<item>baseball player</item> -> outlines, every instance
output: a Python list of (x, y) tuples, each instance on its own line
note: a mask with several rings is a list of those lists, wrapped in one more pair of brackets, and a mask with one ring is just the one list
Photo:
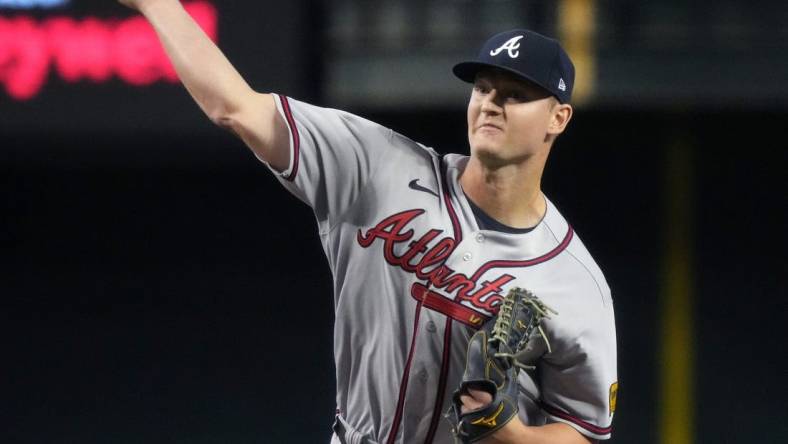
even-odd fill
[[(527, 30), (508, 31), (488, 39), (477, 59), (455, 65), (454, 74), (473, 85), (466, 113), (471, 156), (452, 154), (441, 157), (433, 150), (385, 127), (346, 112), (314, 106), (279, 94), (263, 94), (253, 91), (216, 47), (191, 20), (177, 0), (119, 0), (144, 14), (154, 27), (187, 90), (213, 122), (234, 132), (273, 173), (287, 190), (312, 207), (334, 281), (336, 393), (337, 415), (331, 443), (450, 443), (454, 441), (500, 443), (581, 443), (610, 438), (617, 389), (615, 328), (610, 291), (601, 272), (571, 226), (539, 188), (549, 150), (572, 118), (570, 100), (574, 76), (574, 66), (556, 41)], [(483, 435), (462, 436), (444, 414), (453, 408), (462, 415), (480, 412), (497, 402), (494, 391), (462, 383), (470, 337), (497, 314), (505, 294), (513, 288), (525, 288), (553, 310), (520, 358), (530, 366), (508, 379), (516, 400), (512, 416), (501, 422), (492, 414), (481, 423), (496, 425)]]

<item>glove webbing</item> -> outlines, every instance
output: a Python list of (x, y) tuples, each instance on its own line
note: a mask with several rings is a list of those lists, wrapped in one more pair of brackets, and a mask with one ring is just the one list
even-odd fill
[(532, 369), (536, 367), (523, 364), (519, 362), (519, 358), (525, 350), (525, 346), (529, 340), (534, 328), (538, 330), (547, 347), (548, 353), (552, 351), (549, 341), (542, 328), (541, 321), (545, 318), (550, 319), (549, 313), (558, 314), (557, 312), (545, 304), (530, 291), (520, 288), (510, 290), (515, 295), (507, 295), (500, 307), (491, 335), (490, 342), (497, 341), (508, 345), (510, 328), (513, 321), (515, 307), (519, 301), (531, 309), (533, 320), (530, 324), (526, 326), (526, 330), (517, 344), (513, 347), (514, 353), (497, 352), (494, 356), (498, 358), (504, 358), (519, 368)]

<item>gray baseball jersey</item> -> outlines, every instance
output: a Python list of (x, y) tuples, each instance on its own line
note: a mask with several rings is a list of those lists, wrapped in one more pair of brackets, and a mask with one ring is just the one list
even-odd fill
[(543, 324), (551, 349), (540, 339), (532, 341), (529, 358), (537, 370), (520, 373), (519, 416), (526, 425), (565, 422), (590, 438), (603, 439), (610, 437), (617, 385), (615, 325), (610, 291), (601, 272), (576, 234), (548, 199), (545, 218), (529, 233), (515, 234), (480, 229), (458, 180), (469, 158), (459, 155), (439, 156), (435, 151), (379, 125), (346, 112), (318, 107), (276, 95), (277, 107), (289, 127), (291, 154), (290, 168), (276, 175), (289, 191), (313, 208), (334, 283), (337, 424), (332, 442), (367, 443), (452, 443), (449, 425), (442, 417), (460, 380), (468, 341), (474, 330), (495, 313), (503, 295), (513, 286), (529, 289), (559, 313)]

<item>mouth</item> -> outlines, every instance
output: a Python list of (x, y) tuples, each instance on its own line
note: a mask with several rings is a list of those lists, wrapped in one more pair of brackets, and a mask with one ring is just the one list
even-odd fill
[(485, 123), (477, 127), (477, 131), (478, 130), (486, 132), (502, 132), (503, 130), (500, 126), (490, 123)]

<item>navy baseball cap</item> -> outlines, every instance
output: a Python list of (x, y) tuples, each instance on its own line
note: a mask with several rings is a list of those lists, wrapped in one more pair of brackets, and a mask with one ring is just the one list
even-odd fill
[(561, 103), (568, 103), (571, 97), (575, 73), (574, 66), (565, 50), (561, 47), (558, 41), (529, 30), (515, 29), (495, 35), (484, 44), (476, 60), (462, 62), (453, 67), (454, 74), (465, 82), (473, 83), (478, 72), (486, 68), (494, 67), (511, 73), (518, 77), (535, 83), (554, 95)]

